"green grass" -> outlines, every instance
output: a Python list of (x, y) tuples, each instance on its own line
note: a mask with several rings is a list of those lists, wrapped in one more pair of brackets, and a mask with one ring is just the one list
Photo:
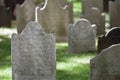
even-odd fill
[(5, 36), (1, 35), (0, 38), (0, 80), (11, 80), (11, 51), (10, 48), (11, 50), (10, 43), (10, 37), (9, 39), (7, 35)]
[(82, 6), (81, 2), (76, 2), (75, 1), (73, 10), (74, 14), (74, 21), (75, 21), (80, 18), (80, 17), (82, 10)]
[(89, 64), (89, 60), (96, 55), (92, 53), (85, 53), (73, 54), (69, 54), (67, 51), (67, 47), (68, 47), (67, 43), (57, 43), (57, 54), (56, 52), (57, 56), (57, 79), (55, 80), (89, 80), (89, 70), (90, 72)]

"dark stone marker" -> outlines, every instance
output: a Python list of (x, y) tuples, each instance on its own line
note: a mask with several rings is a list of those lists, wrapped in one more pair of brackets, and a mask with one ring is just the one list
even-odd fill
[(5, 6), (0, 6), (0, 27), (11, 27), (11, 12), (4, 7)]
[(113, 28), (112, 28), (105, 34), (99, 37), (98, 38), (98, 54), (100, 52), (104, 49), (114, 44), (116, 44), (120, 43), (120, 28), (119, 27), (115, 27)]

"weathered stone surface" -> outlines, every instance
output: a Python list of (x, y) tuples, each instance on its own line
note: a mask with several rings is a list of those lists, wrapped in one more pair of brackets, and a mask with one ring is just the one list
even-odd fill
[(116, 26), (120, 26), (120, 0), (115, 0), (114, 2), (112, 1), (109, 2), (109, 7), (110, 21), (110, 26), (111, 28)]
[(38, 18), (39, 16), (38, 22), (42, 25), (44, 29), (47, 33), (51, 32), (55, 32), (56, 34), (56, 40), (59, 41), (66, 41), (67, 27), (69, 23), (69, 12), (67, 8), (66, 7), (64, 8), (60, 7), (60, 5), (58, 1), (56, 0), (46, 0), (46, 1), (43, 8), (39, 9), (38, 14)]
[(90, 10), (86, 11), (87, 12), (80, 17), (85, 18), (89, 20), (91, 24), (96, 24), (97, 28), (97, 34), (99, 35), (105, 33), (105, 16), (100, 12), (98, 8), (92, 7)]
[(53, 35), (51, 34), (46, 34), (43, 30), (38, 23), (32, 22), (31, 22), (27, 24), (25, 28), (22, 32), (21, 34), (17, 35), (18, 34), (13, 34), (12, 37), (11, 49), (12, 53), (12, 76), (13, 80), (56, 80), (56, 62), (55, 58), (56, 54), (55, 47), (55, 39)]
[(94, 7), (98, 8), (102, 13), (103, 11), (103, 7), (104, 9), (103, 4), (103, 0), (82, 0), (82, 12), (83, 14), (87, 13), (87, 11), (93, 7)]
[(17, 5), (16, 10), (16, 14), (17, 28), (18, 34), (20, 34), (25, 27), (26, 24), (31, 21), (35, 21), (35, 7), (39, 5), (40, 5), (40, 4), (39, 0), (25, 0), (23, 4), (19, 5)]
[(81, 19), (79, 20), (72, 25), (70, 25), (69, 30), (68, 36), (69, 38), (68, 37), (69, 46), (68, 51), (71, 53), (77, 53), (84, 52), (95, 51), (96, 50), (95, 47), (95, 43), (96, 31), (91, 25), (88, 20), (84, 19)]
[(69, 11), (69, 23), (72, 24), (73, 24), (73, 2), (69, 2), (66, 0), (58, 0), (61, 6), (63, 7), (67, 6)]
[(11, 20), (12, 16), (11, 12), (4, 7), (5, 6), (0, 6), (0, 27), (11, 27)]
[(90, 61), (90, 80), (120, 80), (120, 61), (119, 63), (120, 59), (120, 44), (115, 44), (117, 45), (114, 45), (106, 49), (105, 49), (98, 55), (92, 59)]
[(98, 55), (99, 53), (100, 52), (104, 49), (109, 47), (110, 46), (114, 44), (116, 44), (120, 43), (120, 28), (119, 27), (116, 27), (112, 28), (105, 34), (99, 37), (98, 38)]

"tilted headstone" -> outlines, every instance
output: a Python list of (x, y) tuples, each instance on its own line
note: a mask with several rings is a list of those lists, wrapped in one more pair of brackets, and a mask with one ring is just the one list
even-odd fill
[(59, 41), (66, 41), (67, 27), (69, 23), (69, 12), (67, 8), (66, 7), (64, 8), (60, 7), (60, 5), (58, 1), (56, 0), (46, 0), (43, 8), (39, 9), (38, 12), (38, 22), (42, 25), (44, 29), (47, 33), (51, 32), (55, 32), (56, 34), (56, 40)]
[(98, 55), (92, 59), (90, 61), (90, 80), (120, 80), (120, 61), (119, 63), (120, 59), (120, 44), (115, 44), (117, 45), (114, 45), (104, 50)]
[(85, 18), (89, 20), (91, 24), (96, 24), (97, 28), (97, 34), (99, 35), (105, 33), (105, 16), (100, 12), (98, 8), (92, 7), (91, 9), (87, 11), (88, 12), (84, 14), (80, 17)]
[(95, 51), (96, 50), (95, 45), (95, 41), (96, 43), (95, 39), (96, 35), (96, 31), (94, 27), (92, 27), (88, 20), (84, 19), (81, 19), (79, 20), (72, 25), (69, 26), (68, 39), (69, 46), (68, 49), (69, 53), (77, 53), (84, 52)]
[(72, 24), (73, 24), (73, 2), (69, 2), (66, 0), (58, 0), (61, 6), (63, 7), (67, 6), (69, 10), (69, 23)]
[(114, 44), (116, 44), (120, 43), (120, 28), (119, 27), (116, 27), (112, 28), (105, 34), (99, 37), (98, 38), (98, 55), (99, 53), (100, 52), (104, 49), (109, 47), (110, 46)]
[(56, 80), (56, 60), (55, 58), (56, 54), (55, 47), (55, 39), (53, 35), (51, 34), (46, 34), (39, 24), (35, 22), (31, 22), (27, 24), (25, 28), (21, 33), (22, 34), (13, 34), (12, 37), (11, 47), (12, 55), (12, 76), (13, 80)]
[(26, 24), (30, 21), (35, 21), (35, 7), (38, 5), (40, 5), (40, 1), (39, 3), (40, 0), (39, 1), (37, 0), (25, 0), (23, 4), (19, 5), (17, 5), (16, 10), (16, 14), (17, 28), (18, 34), (20, 34), (25, 27)]
[(93, 7), (94, 7), (98, 8), (102, 13), (103, 11), (103, 0), (84, 0), (80, 1), (82, 2), (82, 12), (83, 14), (87, 13), (87, 11)]
[(120, 26), (120, 0), (115, 0), (114, 2), (112, 1), (109, 2), (109, 7), (110, 21), (110, 26), (111, 28), (116, 26)]
[(0, 6), (0, 27), (11, 27), (11, 21), (12, 15), (11, 11), (6, 9), (4, 6)]
[(88, 12), (82, 15), (81, 18), (85, 18), (89, 20), (91, 24), (96, 24), (97, 28), (97, 34), (100, 34), (98, 35), (105, 33), (105, 16), (100, 12), (98, 8), (93, 7), (89, 10), (88, 11)]

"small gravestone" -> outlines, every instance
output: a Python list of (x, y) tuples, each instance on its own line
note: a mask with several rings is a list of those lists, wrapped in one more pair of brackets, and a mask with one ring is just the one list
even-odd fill
[(106, 49), (105, 49), (98, 55), (92, 59), (90, 61), (90, 80), (120, 80), (120, 61), (119, 63), (120, 59), (120, 44), (115, 44), (117, 45), (114, 45)]
[(46, 34), (38, 23), (33, 22), (29, 22), (31, 23), (28, 23), (23, 31), (19, 35), (15, 34), (12, 35), (11, 49), (12, 53), (12, 76), (13, 80), (56, 80), (56, 64), (55, 55), (56, 57), (55, 50), (55, 39), (53, 35), (51, 34)]
[(102, 51), (103, 49), (107, 48), (112, 45), (115, 44), (116, 44), (120, 43), (120, 28), (119, 27), (115, 27), (113, 28), (112, 28), (105, 34), (99, 37), (98, 38), (98, 53)]
[(11, 11), (6, 9), (4, 6), (0, 6), (0, 27), (11, 27), (11, 21), (12, 15)]
[(61, 6), (63, 7), (67, 6), (69, 11), (69, 23), (72, 24), (73, 24), (73, 2), (69, 2), (66, 0), (58, 0)]
[(81, 1), (82, 3), (82, 13), (84, 14), (88, 12), (90, 8), (91, 9), (93, 7), (94, 7), (98, 8), (102, 13), (103, 11), (103, 0), (83, 0)]
[(17, 5), (16, 10), (16, 15), (17, 27), (17, 31), (19, 35), (25, 27), (26, 24), (30, 21), (35, 21), (35, 7), (39, 5), (40, 5), (41, 1), (40, 3), (40, 0), (25, 0), (23, 4), (19, 5)]
[(72, 25), (70, 25), (68, 35), (69, 39), (68, 37), (69, 47), (68, 49), (69, 53), (77, 53), (84, 52), (95, 51), (96, 50), (95, 47), (95, 43), (96, 31), (94, 27), (92, 27), (88, 20), (84, 19), (81, 19), (79, 20)]
[(120, 0), (115, 0), (114, 2), (112, 1), (109, 2), (109, 7), (110, 21), (110, 26), (111, 28), (116, 26), (120, 26)]
[(80, 17), (85, 18), (89, 20), (91, 24), (96, 24), (97, 28), (97, 34), (99, 35), (105, 33), (105, 17), (100, 11), (98, 8), (92, 7), (91, 9), (87, 11), (88, 12), (84, 14)]
[(42, 25), (44, 29), (47, 33), (51, 32), (55, 32), (56, 34), (56, 40), (59, 41), (66, 41), (67, 36), (66, 38), (67, 32), (67, 27), (69, 23), (69, 12), (67, 8), (67, 7), (62, 8), (57, 0), (46, 0), (43, 8), (40, 8), (38, 11), (38, 22)]

